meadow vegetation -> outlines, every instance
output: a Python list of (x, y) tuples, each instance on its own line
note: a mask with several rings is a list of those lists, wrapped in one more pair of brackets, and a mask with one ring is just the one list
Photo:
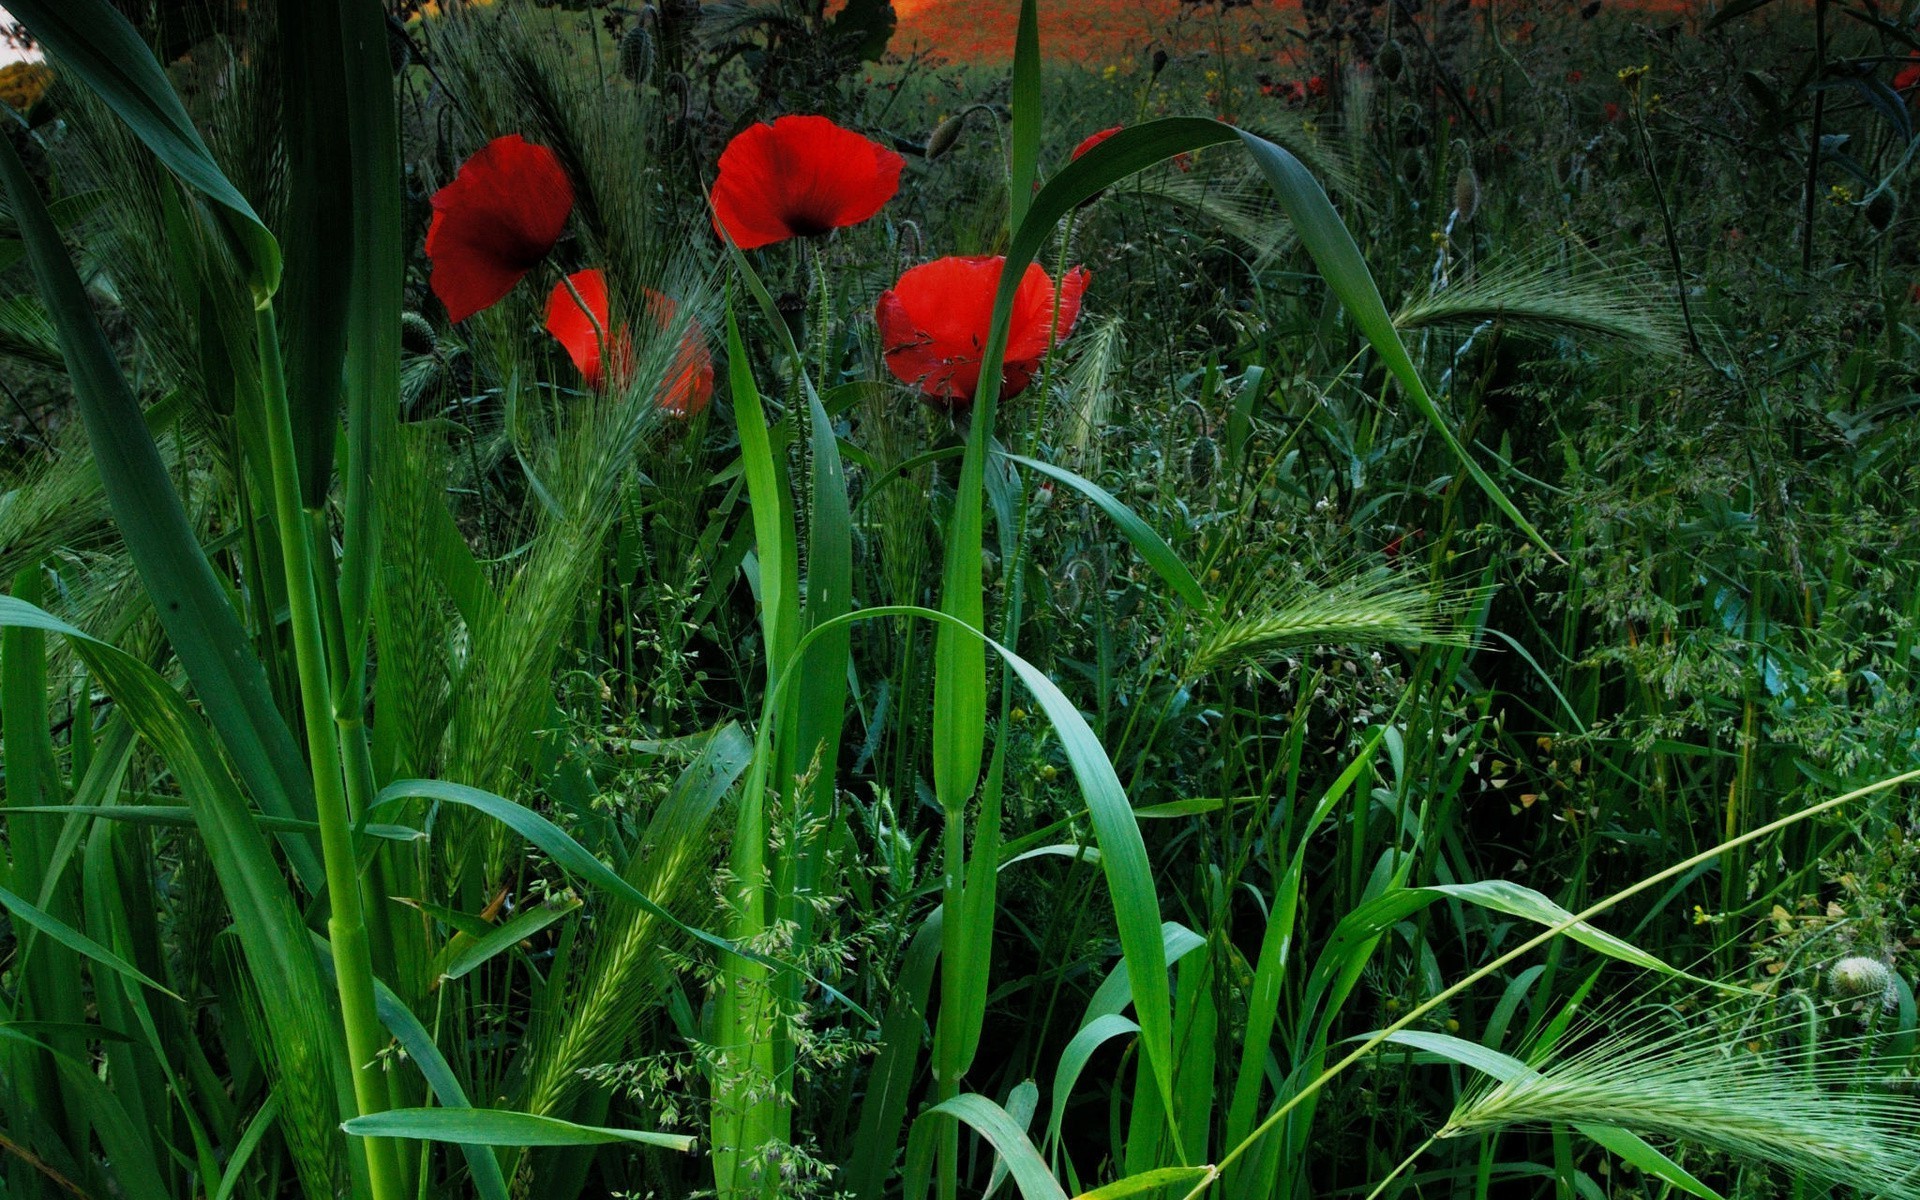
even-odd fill
[(978, 12), (1014, 46), (1010, 61), (931, 54), (882, 3), (167, 3), (7, 0), (49, 56), (0, 88), (0, 382), (11, 420), (0, 453), (0, 1197), (830, 1198), (1781, 1197), (1920, 1195), (1913, 914), (1920, 888), (1920, 224), (1910, 216), (1920, 8), (1738, 0), (1711, 11), (1605, 2), (1186, 4), (1153, 42), (1063, 48), (1033, 0)]

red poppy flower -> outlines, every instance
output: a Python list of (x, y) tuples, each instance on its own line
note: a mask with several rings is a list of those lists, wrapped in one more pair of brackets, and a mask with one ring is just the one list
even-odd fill
[(1605, 121), (1609, 123), (1616, 123), (1622, 118), (1622, 109), (1617, 103), (1607, 102), (1603, 107), (1603, 116)]
[(1094, 147), (1121, 131), (1124, 126), (1116, 125), (1090, 135), (1079, 143), (1071, 153), (1070, 160), (1076, 160)]
[[(1002, 256), (947, 257), (910, 269), (879, 298), (876, 315), (887, 365), (897, 377), (944, 405), (966, 405), (975, 397), (994, 298), (1006, 260)], [(1000, 393), (1003, 399), (1024, 389), (1038, 370), (1049, 347), (1072, 330), (1090, 276), (1083, 266), (1066, 273), (1058, 290), (1058, 323), (1049, 329), (1057, 292), (1042, 266), (1029, 264), (1014, 297)]]
[(547, 147), (529, 144), (516, 134), (495, 139), (463, 164), (453, 180), (432, 198), (434, 213), (426, 240), (426, 253), (432, 262), (431, 287), (456, 323), (498, 302), (551, 251), (564, 229), (574, 201), (571, 185), (555, 154)]
[(1892, 85), (1895, 91), (1904, 94), (1909, 92), (1920, 86), (1920, 63), (1905, 67), (1894, 75)]
[[(609, 328), (610, 315), (603, 272), (594, 269), (575, 273), (554, 288), (548, 300), (547, 331), (560, 342), (589, 387), (599, 388), (604, 378), (600, 335)], [(679, 418), (701, 412), (711, 398), (714, 369), (700, 326), (691, 323), (683, 335), (670, 379), (663, 385), (660, 402), (661, 410)], [(617, 377), (624, 383), (635, 370), (635, 354), (629, 330), (623, 325), (613, 332), (613, 350), (609, 355)], [(669, 328), (675, 318), (676, 306), (670, 298), (649, 289), (642, 290), (647, 311), (661, 329)]]
[(751, 249), (860, 223), (874, 216), (896, 194), (904, 161), (902, 156), (821, 116), (784, 116), (769, 124), (757, 123), (736, 136), (721, 154), (712, 195), (715, 230), (729, 236), (742, 249)]
[(1315, 98), (1321, 98), (1326, 96), (1328, 92), (1328, 86), (1323, 76), (1313, 75), (1307, 80), (1305, 86), (1307, 94)]

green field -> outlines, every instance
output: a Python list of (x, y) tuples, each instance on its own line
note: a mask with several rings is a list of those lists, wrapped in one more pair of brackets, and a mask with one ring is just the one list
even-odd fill
[(387, 5), (378, 0), (5, 0), (50, 64), (0, 79), (0, 770), (0, 1200), (767, 1198), (1109, 1200), (1920, 1197), (1913, 946), (1920, 945), (1920, 225), (1911, 217), (1920, 6), (1783, 1), (1672, 8), (1538, 0), (963, 7), (937, 2)]

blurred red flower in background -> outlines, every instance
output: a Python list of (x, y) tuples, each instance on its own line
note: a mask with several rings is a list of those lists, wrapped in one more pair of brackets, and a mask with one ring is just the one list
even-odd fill
[[(979, 381), (995, 296), (1006, 261), (1002, 256), (945, 257), (908, 270), (878, 301), (876, 315), (887, 365), (894, 375), (946, 407), (971, 404)], [(1056, 286), (1040, 264), (1029, 264), (1015, 293), (1002, 376), (1001, 399), (1017, 394), (1029, 384), (1051, 345), (1071, 332), (1090, 276), (1083, 266), (1068, 270), (1058, 289), (1058, 323), (1054, 326)]]
[[(574, 273), (553, 289), (548, 300), (546, 329), (560, 342), (589, 387), (600, 388), (603, 382), (602, 333), (608, 330), (610, 315), (605, 277), (600, 270), (591, 269)], [(691, 323), (683, 334), (669, 379), (662, 386), (660, 409), (676, 417), (688, 417), (704, 409), (712, 394), (714, 369), (702, 329)], [(620, 383), (629, 381), (636, 367), (633, 341), (625, 324), (612, 332), (613, 348), (607, 356)], [(662, 330), (671, 326), (678, 308), (671, 299), (650, 289), (642, 289), (647, 313)]]
[(1920, 55), (1909, 55), (1910, 64), (1904, 67), (1894, 75), (1892, 83), (1894, 90), (1903, 94), (1911, 91), (1920, 86)]
[(860, 223), (874, 216), (897, 193), (904, 157), (821, 116), (789, 116), (751, 126), (732, 139), (720, 156), (712, 196), (715, 230), (730, 237), (742, 249), (752, 249)]
[(1123, 126), (1118, 125), (1095, 132), (1084, 139), (1075, 147), (1070, 156), (1070, 160), (1076, 160), (1093, 148), (1121, 131)]
[(432, 264), (430, 286), (456, 324), (496, 303), (551, 251), (564, 229), (574, 201), (572, 187), (556, 155), (547, 147), (530, 144), (516, 134), (495, 139), (464, 163), (452, 181), (432, 196), (433, 216), (424, 247)]

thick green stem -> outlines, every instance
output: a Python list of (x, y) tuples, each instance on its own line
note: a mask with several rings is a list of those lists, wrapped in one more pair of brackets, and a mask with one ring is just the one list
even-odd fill
[[(270, 301), (256, 309), (256, 332), (275, 509), (287, 587), (290, 620), (330, 907), (329, 934), (359, 1116), (387, 1109), (387, 1084), (378, 1058), (385, 1042), (375, 1005), (373, 974), (364, 917), (340, 745), (335, 724), (327, 658), (308, 522), (301, 500), (290, 412), (274, 314)], [(373, 1200), (402, 1200), (406, 1193), (393, 1145), (385, 1139), (368, 1139), (366, 1149)]]

